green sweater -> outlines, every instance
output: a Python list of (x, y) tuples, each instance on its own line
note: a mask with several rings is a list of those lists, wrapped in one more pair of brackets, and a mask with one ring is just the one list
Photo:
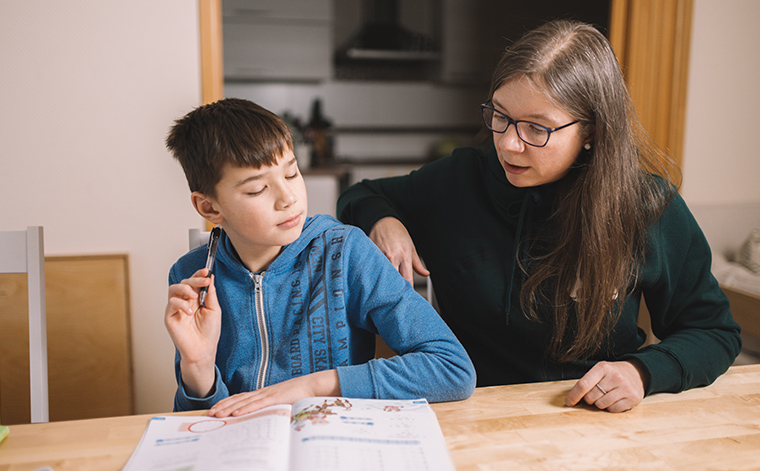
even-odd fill
[[(523, 274), (515, 265), (515, 234), (531, 234), (547, 220), (556, 199), (555, 184), (531, 188), (515, 188), (508, 181), (492, 147), (487, 155), (477, 149), (463, 148), (408, 175), (358, 183), (347, 190), (338, 201), (338, 217), (345, 223), (356, 225), (368, 233), (376, 221), (386, 216), (396, 217), (406, 226), (422, 259), (430, 271), (440, 313), (470, 354), (478, 375), (478, 386), (579, 378), (598, 361), (638, 359), (651, 374), (646, 394), (679, 391), (711, 383), (730, 366), (741, 349), (740, 328), (733, 320), (728, 301), (711, 272), (711, 253), (704, 235), (681, 197), (677, 195), (649, 231), (647, 255), (632, 295), (621, 308), (619, 319), (602, 349), (594, 358), (566, 363), (552, 362), (546, 354), (552, 327), (529, 319), (519, 306)], [(647, 335), (636, 325), (642, 294), (650, 311), (653, 333), (661, 342), (641, 348)]]

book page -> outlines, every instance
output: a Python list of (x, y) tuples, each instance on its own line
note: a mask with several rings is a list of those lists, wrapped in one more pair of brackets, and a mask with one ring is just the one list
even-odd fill
[(138, 446), (123, 471), (199, 471), (203, 470), (226, 471), (248, 470), (261, 471), (286, 471), (289, 445), (288, 434), (291, 411), (289, 404), (269, 407), (244, 416), (221, 419), (209, 417), (187, 416), (168, 416), (154, 417), (149, 423)]
[(295, 403), (292, 410), (291, 429), (291, 471), (426, 471), (453, 471), (454, 467), (436, 417), (426, 400), (381, 400), (320, 397), (304, 399)]

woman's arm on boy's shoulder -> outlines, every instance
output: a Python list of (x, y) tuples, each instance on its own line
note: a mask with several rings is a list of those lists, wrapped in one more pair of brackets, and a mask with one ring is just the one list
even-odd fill
[(373, 180), (364, 180), (351, 186), (339, 197), (337, 205), (337, 215), (341, 222), (360, 227), (380, 249), (404, 278), (412, 283), (414, 271), (423, 276), (429, 275), (419, 256), (415, 244), (420, 243), (424, 226), (428, 227), (430, 223), (428, 219), (434, 212), (434, 208), (441, 203), (440, 193), (450, 175), (458, 170), (455, 164), (462, 160), (449, 157), (430, 163), (407, 175)]
[(365, 235), (354, 229), (347, 239), (351, 241), (343, 246), (346, 256), (349, 320), (361, 327), (378, 333), (398, 356), (388, 359), (375, 359), (365, 364), (338, 368), (342, 394), (351, 397), (392, 398), (407, 398), (424, 397), (433, 402), (466, 399), (474, 391), (476, 379), (474, 367), (464, 348), (432, 306), (414, 290), (411, 284), (400, 276), (387, 259)]

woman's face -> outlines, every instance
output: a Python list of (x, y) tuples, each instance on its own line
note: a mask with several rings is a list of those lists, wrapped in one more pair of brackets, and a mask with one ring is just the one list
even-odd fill
[[(575, 161), (587, 139), (581, 133), (581, 125), (575, 124), (553, 132), (544, 147), (536, 147), (526, 144), (518, 136), (514, 125), (510, 125), (505, 133), (493, 133), (494, 144), (501, 164), (510, 183), (517, 187), (533, 187), (557, 181), (566, 175)], [(576, 119), (554, 104), (549, 98), (526, 77), (517, 77), (504, 83), (493, 93), (492, 106), (514, 120), (526, 120), (550, 128), (562, 126)]]

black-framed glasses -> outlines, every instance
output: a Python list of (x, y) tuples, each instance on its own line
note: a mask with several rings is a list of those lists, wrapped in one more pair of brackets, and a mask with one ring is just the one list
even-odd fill
[(521, 120), (514, 120), (505, 114), (490, 106), (491, 100), (480, 105), (485, 126), (490, 130), (497, 133), (505, 133), (510, 125), (514, 125), (518, 136), (522, 141), (529, 145), (536, 147), (544, 147), (548, 143), (551, 133), (570, 126), (579, 122), (579, 120), (560, 126), (552, 128), (547, 127), (533, 122)]

